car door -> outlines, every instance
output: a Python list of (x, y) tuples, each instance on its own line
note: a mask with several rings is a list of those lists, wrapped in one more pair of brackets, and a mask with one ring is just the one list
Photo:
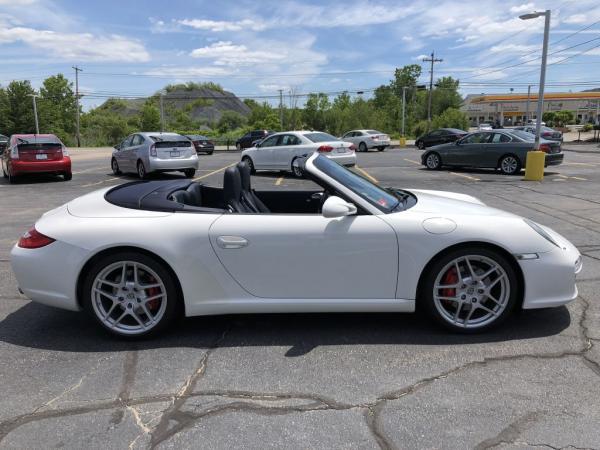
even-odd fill
[(137, 169), (137, 161), (142, 158), (145, 162), (148, 158), (146, 157), (149, 155), (140, 154), (140, 149), (144, 148), (144, 139), (140, 134), (135, 134), (132, 138), (131, 144), (129, 148), (128, 153), (129, 163), (131, 167)]
[(253, 154), (253, 160), (255, 167), (265, 169), (272, 169), (276, 167), (276, 163), (274, 160), (274, 153), (273, 151), (278, 142), (280, 135), (275, 135), (269, 137), (262, 141)]
[(122, 171), (129, 171), (133, 169), (130, 163), (129, 151), (131, 146), (132, 138), (133, 140), (133, 135), (130, 135), (124, 140), (120, 143), (118, 152), (116, 152), (115, 157), (117, 160), (119, 167)]
[(292, 160), (296, 157), (307, 153), (308, 150), (302, 145), (302, 141), (296, 135), (290, 134), (286, 134), (281, 136), (277, 146), (272, 148), (273, 157), (278, 168), (282, 170), (291, 170), (291, 166)]
[(493, 133), (488, 143), (482, 144), (481, 159), (482, 165), (483, 167), (494, 168), (498, 167), (499, 160), (504, 155), (514, 150), (510, 148), (514, 146), (510, 143), (514, 140), (509, 136), (503, 133)]
[(429, 147), (429, 146), (433, 146), (438, 145), (442, 143), (441, 138), (441, 130), (435, 130), (431, 132), (424, 138), (425, 145)]
[(486, 132), (477, 132), (471, 134), (459, 141), (451, 153), (451, 157), (448, 157), (447, 162), (451, 164), (477, 167), (481, 164), (480, 159), (482, 151), (482, 145), (490, 139), (492, 133)]
[(352, 132), (348, 132), (342, 136), (342, 140), (356, 144), (354, 137), (355, 137), (355, 132), (351, 131)]
[(385, 221), (374, 215), (359, 215), (340, 218), (326, 218), (319, 214), (223, 214), (215, 221), (209, 231), (212, 246), (223, 266), (242, 288), (256, 297), (269, 298), (310, 299), (395, 298), (398, 269), (398, 248), (396, 235), (393, 230)]

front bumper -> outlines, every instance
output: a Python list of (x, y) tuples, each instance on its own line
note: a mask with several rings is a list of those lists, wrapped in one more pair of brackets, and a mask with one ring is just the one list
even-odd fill
[(332, 154), (327, 155), (327, 157), (333, 160), (339, 164), (346, 166), (354, 166), (356, 163), (356, 155), (355, 153), (351, 153), (349, 154), (344, 154), (340, 155)]
[(193, 155), (192, 157), (186, 158), (168, 159), (150, 158), (149, 171), (169, 171), (189, 169), (198, 169), (198, 159), (197, 155)]
[(11, 166), (12, 174), (16, 176), (29, 173), (71, 173), (71, 162), (70, 157), (64, 157), (60, 160), (50, 161), (39, 160), (41, 161), (29, 161), (11, 160)]
[(563, 238), (560, 242), (561, 248), (556, 248), (549, 252), (539, 253), (537, 259), (522, 259), (518, 261), (524, 275), (525, 287), (523, 305), (523, 309), (529, 309), (553, 307), (564, 305), (577, 298), (578, 294), (576, 283), (576, 275), (582, 270), (581, 256), (578, 250), (571, 244)]

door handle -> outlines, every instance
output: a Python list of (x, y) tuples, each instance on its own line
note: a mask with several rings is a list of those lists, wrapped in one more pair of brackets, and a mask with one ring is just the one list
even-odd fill
[(248, 240), (242, 237), (238, 236), (219, 236), (216, 241), (218, 246), (223, 249), (237, 249), (245, 247), (249, 244)]

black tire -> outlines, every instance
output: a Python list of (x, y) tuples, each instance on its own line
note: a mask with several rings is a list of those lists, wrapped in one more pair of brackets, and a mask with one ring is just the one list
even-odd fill
[(513, 175), (519, 173), (521, 170), (521, 163), (519, 158), (515, 155), (511, 154), (507, 154), (502, 157), (499, 161), (498, 165), (501, 172), (506, 175)]
[[(95, 261), (85, 277), (82, 281), (80, 290), (83, 309), (88, 313), (101, 328), (110, 333), (125, 339), (132, 340), (153, 336), (169, 327), (175, 319), (183, 314), (183, 304), (180, 298), (176, 280), (170, 271), (160, 262), (154, 258), (142, 253), (131, 251), (123, 251), (110, 254), (108, 254)], [(149, 267), (156, 273), (164, 285), (166, 293), (166, 307), (162, 316), (157, 323), (149, 328), (145, 331), (135, 334), (126, 334), (114, 328), (107, 326), (96, 313), (94, 307), (91, 293), (94, 281), (97, 275), (106, 267), (120, 261), (131, 261), (140, 263)]]
[[(472, 334), (482, 332), (498, 326), (511, 314), (519, 300), (522, 290), (519, 284), (519, 279), (513, 266), (504, 255), (492, 249), (475, 246), (456, 249), (441, 256), (428, 267), (421, 284), (418, 301), (418, 309), (423, 309), (435, 322), (451, 331), (466, 334)], [(452, 323), (439, 311), (434, 298), (434, 285), (441, 271), (456, 259), (467, 255), (488, 258), (492, 260), (503, 269), (506, 275), (509, 292), (504, 308), (492, 321), (478, 326), (468, 327)], [(468, 295), (466, 301), (462, 304), (461, 308), (468, 304)], [(453, 292), (458, 298), (458, 288)], [(441, 295), (447, 295), (443, 291)], [(447, 304), (453, 304), (452, 300)], [(440, 303), (445, 301), (440, 299)]]
[(377, 149), (380, 153), (381, 152), (385, 150), (385, 147), (383, 146), (379, 146), (381, 147), (377, 147)]
[(428, 154), (427, 155), (425, 159), (425, 166), (430, 170), (439, 170), (442, 166), (442, 160), (440, 156), (437, 152), (432, 152)]
[(296, 178), (304, 178), (304, 175), (300, 167), (294, 164), (297, 159), (298, 158), (294, 158), (292, 161), (291, 166), (291, 171)]
[(186, 178), (192, 178), (195, 176), (196, 170), (197, 169), (187, 169), (183, 171)]
[(362, 152), (368, 152), (368, 149), (365, 143), (363, 142), (362, 141), (359, 145), (359, 151)]
[(424, 142), (422, 141), (418, 141), (417, 144), (418, 149), (423, 150), (426, 148)]
[(72, 173), (70, 172), (67, 172), (63, 173), (63, 179), (64, 181), (68, 181), (72, 180)]
[(114, 175), (121, 175), (122, 172), (120, 171), (117, 160), (114, 157), (111, 161), (111, 168), (113, 172)]
[(137, 166), (137, 173), (139, 178), (142, 179), (147, 179), (148, 177), (144, 163), (142, 161), (138, 161)]
[(242, 158), (242, 162), (247, 163), (245, 164), (249, 167), (251, 174), (255, 174), (256, 172), (253, 162), (251, 158), (247, 156), (245, 156)]
[(207, 151), (207, 155), (212, 155), (213, 153), (213, 151), (209, 151), (208, 153)]

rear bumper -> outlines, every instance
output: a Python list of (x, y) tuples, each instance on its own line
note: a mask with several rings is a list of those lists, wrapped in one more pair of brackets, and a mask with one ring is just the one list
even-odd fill
[(30, 173), (71, 173), (71, 161), (69, 157), (64, 157), (60, 160), (50, 161), (29, 161), (11, 160), (11, 169), (14, 176)]
[(354, 166), (356, 163), (356, 155), (357, 154), (353, 153), (351, 154), (337, 155), (333, 154), (327, 155), (327, 157), (335, 161), (339, 164), (346, 166)]
[(550, 166), (559, 165), (563, 162), (564, 158), (564, 153), (556, 153), (554, 154), (546, 154), (545, 159), (545, 166)]
[(190, 169), (198, 169), (198, 159), (197, 155), (193, 155), (192, 157), (188, 158), (166, 159), (150, 158), (149, 162), (150, 162), (148, 171), (168, 171)]
[(391, 143), (388, 139), (387, 141), (371, 141), (371, 142), (368, 147), (370, 148), (387, 147), (391, 145)]

